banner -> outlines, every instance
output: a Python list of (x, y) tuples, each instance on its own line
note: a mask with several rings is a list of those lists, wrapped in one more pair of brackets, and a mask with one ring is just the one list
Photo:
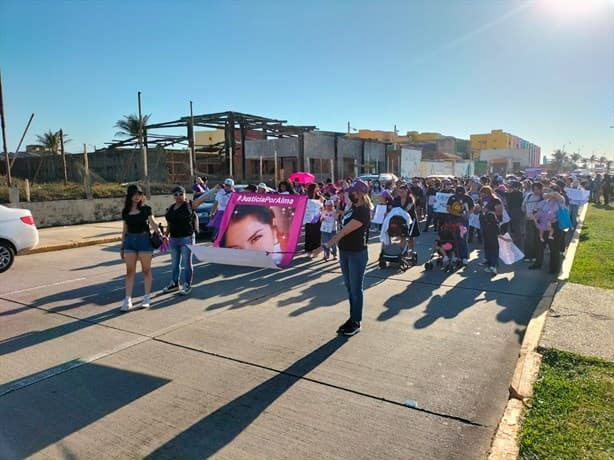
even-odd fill
[(571, 204), (580, 205), (586, 204), (588, 201), (590, 196), (590, 192), (589, 190), (570, 188), (564, 188), (565, 192), (570, 201)]
[(307, 200), (306, 196), (296, 195), (242, 193), (234, 193), (231, 198), (223, 215), (219, 233), (213, 247), (189, 246), (199, 260), (216, 263), (271, 268), (285, 268), (291, 263), (300, 235)]
[(454, 194), (452, 193), (437, 192), (435, 196), (434, 212), (439, 213), (448, 213), (447, 207), (448, 199)]

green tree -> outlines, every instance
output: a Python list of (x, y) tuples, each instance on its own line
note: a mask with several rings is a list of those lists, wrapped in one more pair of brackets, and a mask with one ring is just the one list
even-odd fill
[(582, 158), (580, 154), (576, 152), (576, 153), (571, 154), (570, 158), (572, 163), (573, 163), (574, 167), (578, 168), (577, 167), (579, 163)]
[(567, 166), (569, 159), (568, 155), (563, 150), (558, 149), (553, 152), (552, 157), (552, 164), (554, 168), (555, 168), (557, 172), (563, 172)]
[(122, 119), (118, 120), (114, 126), (120, 130), (114, 135), (121, 137), (139, 137), (139, 126), (144, 129), (147, 124), (151, 114), (142, 116), (139, 124), (139, 118), (137, 114), (132, 114), (130, 115), (124, 115)]
[(590, 162), (592, 167), (594, 167), (594, 165), (597, 160), (597, 156), (594, 154), (592, 154), (589, 158), (589, 162)]
[(598, 162), (599, 162), (601, 166), (605, 166), (608, 160), (607, 157), (603, 156), (601, 156), (600, 158), (599, 156)]
[[(60, 135), (60, 131), (53, 132), (50, 130), (42, 135), (36, 135), (37, 141), (46, 151), (55, 155), (60, 154), (61, 139)], [(66, 133), (64, 133), (64, 145), (71, 141)]]

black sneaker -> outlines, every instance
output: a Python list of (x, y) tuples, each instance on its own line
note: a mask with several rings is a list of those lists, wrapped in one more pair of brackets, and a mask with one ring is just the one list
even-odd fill
[(351, 319), (349, 319), (338, 328), (337, 333), (342, 333), (351, 326), (352, 322), (353, 323)]
[(349, 326), (342, 331), (343, 336), (352, 336), (356, 334), (361, 331), (361, 327), (359, 322), (350, 321), (350, 322)]
[(165, 293), (166, 293), (178, 290), (179, 288), (179, 286), (177, 282), (173, 282), (175, 283), (171, 283), (167, 286), (163, 288), (162, 292)]

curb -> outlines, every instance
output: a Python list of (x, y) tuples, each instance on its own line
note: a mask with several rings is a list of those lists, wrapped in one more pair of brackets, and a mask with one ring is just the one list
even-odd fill
[(82, 247), (95, 245), (116, 242), (120, 241), (121, 237), (117, 236), (115, 237), (111, 237), (88, 240), (84, 240), (67, 243), (62, 243), (53, 245), (49, 245), (37, 247), (31, 250), (23, 252), (23, 255), (28, 255), (49, 252), (62, 250)]
[(560, 273), (556, 280), (550, 283), (535, 310), (526, 329), (519, 353), (519, 356), (509, 388), (510, 396), (503, 415), (495, 432), (488, 457), (489, 460), (516, 460), (519, 455), (518, 435), (525, 405), (525, 400), (533, 395), (533, 386), (537, 378), (541, 363), (541, 356), (537, 351), (549, 309), (562, 282), (568, 279), (578, 245), (581, 232), (588, 208), (588, 203), (581, 210), (573, 237), (568, 247)]

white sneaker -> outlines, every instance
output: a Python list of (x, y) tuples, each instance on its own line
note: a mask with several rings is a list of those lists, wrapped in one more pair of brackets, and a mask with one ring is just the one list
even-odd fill
[(148, 295), (144, 295), (143, 300), (141, 304), (141, 307), (144, 308), (150, 308), (151, 303), (150, 299)]
[(180, 295), (187, 295), (191, 292), (192, 288), (190, 284), (189, 283), (185, 283), (182, 288), (179, 292)]
[(490, 267), (490, 271), (494, 274), (496, 275), (498, 273), (496, 267)]
[(130, 297), (126, 297), (124, 300), (122, 305), (120, 309), (121, 312), (127, 312), (133, 309), (132, 301)]

